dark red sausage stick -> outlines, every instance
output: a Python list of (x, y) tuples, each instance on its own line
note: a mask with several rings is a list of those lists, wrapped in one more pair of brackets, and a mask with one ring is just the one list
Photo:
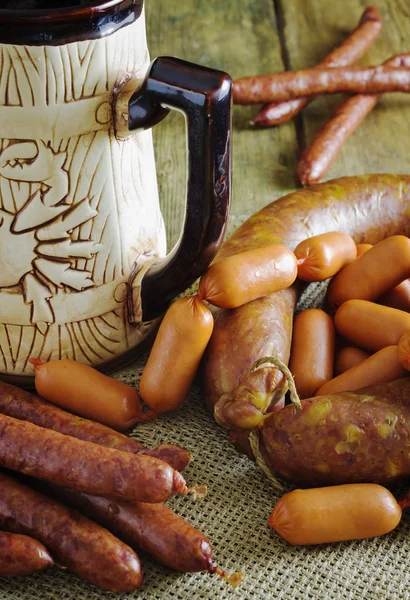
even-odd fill
[(122, 499), (134, 502), (163, 502), (176, 493), (187, 493), (187, 487), (181, 474), (162, 461), (145, 455), (136, 455), (76, 439), (41, 427), (0, 414), (0, 464), (4, 467), (80, 491), (116, 499)]
[(136, 503), (132, 505), (124, 502), (114, 502), (103, 497), (95, 496), (56, 486), (47, 482), (24, 477), (24, 481), (40, 491), (76, 508), (87, 517), (105, 527), (120, 539), (136, 550), (146, 553), (157, 562), (171, 569), (183, 572), (196, 572), (207, 571), (222, 577), (235, 587), (242, 579), (242, 573), (228, 574), (220, 568), (213, 564), (211, 544), (206, 536), (162, 503)]
[[(381, 16), (375, 6), (369, 6), (365, 10), (356, 29), (337, 47), (316, 66), (318, 67), (327, 66), (331, 67), (344, 66), (354, 63), (364, 54), (381, 32), (382, 26)], [(261, 127), (267, 127), (280, 124), (289, 120), (296, 116), (313, 98), (307, 97), (300, 97), (289, 101), (277, 103), (272, 103), (265, 106), (257, 113), (251, 124)]]
[(114, 502), (103, 497), (80, 493), (64, 488), (58, 488), (52, 485), (51, 493), (59, 499), (72, 505), (88, 517), (105, 527), (135, 550), (142, 551), (150, 555), (153, 559), (169, 568), (183, 572), (215, 571), (212, 561), (212, 549), (209, 540), (199, 531), (165, 505), (161, 503), (136, 503), (132, 505), (128, 503), (118, 501)]
[[(348, 98), (342, 103), (314, 138), (311, 143), (303, 152), (297, 168), (298, 179), (302, 185), (309, 185), (316, 183), (322, 179), (339, 154), (345, 142), (354, 132), (375, 106), (380, 98), (380, 95), (368, 95), (358, 94)], [(386, 66), (397, 68), (401, 67), (410, 68), (410, 54), (396, 55), (384, 63)]]
[(332, 68), (327, 67), (306, 69), (297, 71), (288, 71), (240, 78), (233, 82), (233, 96), (235, 104), (250, 104), (267, 103), (272, 101), (287, 100), (303, 95), (308, 96), (320, 94), (329, 94), (341, 92), (367, 94), (377, 94), (387, 92), (410, 92), (410, 70), (403, 68), (394, 68), (382, 66), (360, 67), (353, 67), (349, 66)]
[(44, 570), (52, 565), (53, 561), (46, 549), (40, 542), (28, 536), (0, 531), (0, 576), (5, 577), (26, 576)]
[(142, 574), (140, 562), (136, 554), (126, 545), (100, 526), (71, 509), (17, 481), (0, 471), (0, 527), (11, 532), (28, 535), (38, 540), (48, 548), (58, 563), (97, 586), (115, 592), (128, 592), (136, 589), (142, 584)]
[(7, 383), (0, 381), (0, 412), (16, 419), (27, 421), (44, 428), (51, 429), (60, 433), (97, 444), (136, 454), (146, 454), (164, 461), (177, 471), (183, 471), (192, 458), (191, 453), (179, 446), (171, 444), (163, 444), (151, 449), (147, 449), (135, 439), (122, 434), (106, 426), (72, 414), (60, 408), (33, 394)]
[(139, 503), (132, 505), (122, 502), (111, 502), (105, 498), (83, 494), (64, 489), (57, 489), (53, 486), (55, 492), (71, 503), (87, 516), (104, 526), (134, 549), (147, 553), (156, 561), (167, 567), (180, 572), (196, 572), (207, 571), (212, 574), (217, 574), (235, 587), (243, 580), (243, 573), (235, 573), (228, 575), (226, 571), (213, 564), (211, 544), (205, 535), (195, 528), (165, 505), (159, 503), (155, 504)]

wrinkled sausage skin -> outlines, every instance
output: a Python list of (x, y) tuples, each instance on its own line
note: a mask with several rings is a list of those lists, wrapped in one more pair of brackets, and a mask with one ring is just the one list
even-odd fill
[(43, 544), (52, 554), (57, 563), (97, 586), (115, 592), (124, 592), (136, 590), (142, 584), (142, 573), (139, 559), (134, 551), (97, 524), (85, 518), (77, 512), (21, 483), (4, 472), (0, 472), (0, 527), (11, 532), (31, 536)]
[(303, 400), (301, 411), (290, 405), (267, 417), (260, 434), (260, 449), (266, 462), (275, 474), (297, 485), (305, 487), (366, 482), (387, 485), (410, 475), (410, 377), (393, 382), (371, 386), (352, 392), (345, 392)]
[(167, 500), (175, 493), (188, 491), (183, 477), (166, 463), (152, 457), (120, 451), (84, 441), (36, 426), (26, 421), (22, 421), (0, 414), (0, 463), (3, 467), (81, 491), (114, 498), (125, 499), (129, 501), (160, 502)]
[[(296, 191), (270, 204), (249, 218), (222, 246), (215, 260), (219, 260), (233, 254), (272, 243), (281, 243), (293, 249), (306, 238), (330, 231), (340, 231), (352, 235), (356, 243), (376, 243), (387, 237), (400, 233), (404, 235), (410, 235), (410, 177), (402, 175), (368, 175), (341, 178)], [(293, 286), (282, 292), (274, 294), (264, 299), (265, 304), (269, 309), (258, 309), (257, 300), (233, 311), (223, 312), (215, 311), (215, 328), (203, 362), (203, 382), (205, 398), (210, 407), (214, 407), (221, 397), (229, 392), (231, 405), (236, 402), (236, 391), (240, 382), (244, 383), (250, 366), (270, 349), (284, 362), (288, 361), (291, 338), (291, 325), (299, 288)], [(278, 374), (276, 379), (267, 373), (275, 369), (264, 368), (266, 378), (261, 377), (258, 388), (252, 388), (252, 392), (256, 397), (263, 396), (264, 406), (268, 406), (283, 382)], [(243, 412), (243, 394), (239, 395), (238, 401)], [(275, 312), (275, 319), (271, 322), (270, 315)], [(251, 412), (254, 408), (250, 401), (248, 407)], [(267, 381), (268, 376), (273, 384)]]
[(46, 549), (41, 543), (34, 539), (25, 535), (16, 534), (0, 531), (0, 577), (26, 576), (44, 570), (52, 565), (53, 561)]
[(135, 439), (120, 433), (106, 426), (70, 413), (33, 394), (0, 380), (0, 413), (21, 420), (29, 421), (36, 425), (86, 441), (136, 454), (146, 454), (165, 461), (177, 471), (184, 470), (192, 458), (189, 451), (179, 446), (171, 444), (163, 444), (152, 449), (148, 449)]

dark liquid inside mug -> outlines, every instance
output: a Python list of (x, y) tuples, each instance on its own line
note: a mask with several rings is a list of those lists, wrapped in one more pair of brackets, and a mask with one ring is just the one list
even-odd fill
[(15, 10), (38, 10), (36, 9), (49, 10), (63, 8), (86, 7), (101, 4), (101, 0), (0, 0), (0, 9)]

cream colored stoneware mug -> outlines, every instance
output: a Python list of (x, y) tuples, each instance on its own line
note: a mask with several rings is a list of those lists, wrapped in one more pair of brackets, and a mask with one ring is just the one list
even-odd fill
[[(68, 357), (107, 370), (128, 362), (152, 329), (172, 298), (193, 282), (211, 261), (221, 243), (226, 223), (230, 192), (230, 133), (231, 81), (227, 74), (170, 58), (160, 58), (149, 65), (142, 0), (76, 1), (0, 0), (0, 375), (24, 385), (31, 382), (33, 371), (30, 356), (44, 361)], [(161, 120), (173, 107), (186, 115), (188, 140), (188, 176), (186, 214), (183, 232), (175, 249), (166, 257), (165, 229), (160, 211), (150, 126)]]

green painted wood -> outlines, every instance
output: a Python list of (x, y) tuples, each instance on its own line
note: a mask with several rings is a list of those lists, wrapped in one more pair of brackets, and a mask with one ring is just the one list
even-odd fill
[[(386, 94), (375, 108), (345, 145), (341, 154), (328, 173), (326, 179), (340, 176), (377, 172), (408, 173), (410, 168), (410, 96), (406, 94)], [(325, 0), (277, 0), (281, 5), (284, 21), (284, 35), (291, 68), (296, 69), (315, 65), (356, 26), (364, 9), (369, 3), (358, 0), (344, 0), (340, 2)], [(410, 51), (410, 7), (407, 0), (378, 0), (377, 5), (383, 20), (382, 32), (360, 63), (364, 65), (381, 63), (394, 54)], [(304, 135), (307, 144), (329, 117), (333, 110), (344, 99), (343, 95), (319, 97), (304, 110), (302, 118)]]
[[(174, 4), (167, 0), (147, 0), (146, 7), (148, 40), (151, 56), (171, 55), (226, 71), (234, 78), (249, 73), (283, 69), (279, 39), (277, 34), (275, 16), (271, 0), (227, 0), (222, 3), (218, 0), (181, 0)], [(252, 131), (248, 125), (255, 109), (251, 107), (235, 107), (233, 135), (233, 196), (229, 230), (233, 230), (249, 215), (275, 198), (294, 188), (296, 184), (295, 172), (297, 155), (297, 148), (294, 123), (290, 123), (280, 128), (263, 131)], [(176, 242), (181, 228), (185, 197), (185, 147), (183, 119), (180, 115), (171, 115), (154, 128), (158, 178), (162, 209), (167, 227), (169, 246)]]

